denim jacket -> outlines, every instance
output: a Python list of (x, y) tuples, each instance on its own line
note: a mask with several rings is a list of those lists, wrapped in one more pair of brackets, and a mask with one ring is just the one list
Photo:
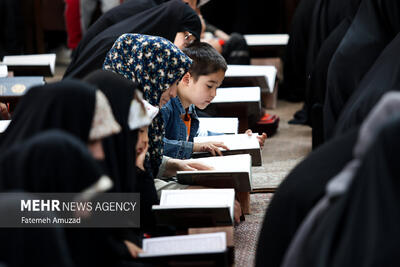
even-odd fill
[(194, 105), (190, 105), (188, 112), (191, 118), (191, 126), (189, 138), (187, 140), (187, 129), (185, 124), (181, 118), (186, 112), (178, 96), (170, 99), (170, 101), (161, 108), (161, 112), (165, 127), (164, 146), (164, 155), (167, 156), (180, 159), (190, 159), (193, 151), (193, 143), (194, 137), (201, 135), (219, 135), (219, 133), (215, 133), (208, 131), (205, 133), (199, 131), (199, 120)]

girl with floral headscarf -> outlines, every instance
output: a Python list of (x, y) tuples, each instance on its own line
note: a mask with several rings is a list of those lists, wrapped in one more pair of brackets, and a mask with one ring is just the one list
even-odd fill
[[(192, 60), (173, 44), (169, 41), (161, 37), (137, 34), (124, 34), (117, 39), (112, 48), (107, 55), (103, 65), (103, 69), (113, 71), (137, 83), (143, 90), (144, 99), (154, 106), (161, 106), (167, 102), (171, 96), (176, 97), (176, 85), (191, 66)], [(153, 121), (149, 129), (149, 158), (153, 174), (156, 175), (162, 160), (163, 148), (164, 125), (160, 113)]]

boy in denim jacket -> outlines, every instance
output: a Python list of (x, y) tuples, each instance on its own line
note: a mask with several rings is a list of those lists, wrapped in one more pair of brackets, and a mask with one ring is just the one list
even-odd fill
[[(164, 149), (164, 155), (175, 158), (184, 159), (191, 158), (192, 152), (209, 152), (213, 155), (222, 155), (220, 148), (229, 149), (221, 142), (216, 142), (194, 143), (194, 137), (201, 135), (218, 135), (212, 132), (200, 133), (199, 128), (199, 120), (194, 107), (204, 109), (209, 105), (216, 95), (216, 90), (221, 84), (225, 76), (227, 65), (225, 60), (213, 47), (206, 43), (199, 42), (181, 50), (193, 60), (192, 66), (179, 83), (178, 88), (177, 97), (172, 99), (160, 109), (161, 111), (165, 126)], [(263, 146), (266, 136), (264, 132), (262, 135), (258, 137), (261, 146)], [(251, 130), (247, 130), (246, 133), (252, 135)]]

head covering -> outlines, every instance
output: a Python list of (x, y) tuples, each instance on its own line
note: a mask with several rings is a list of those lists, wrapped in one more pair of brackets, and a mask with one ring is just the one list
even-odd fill
[(43, 193), (68, 192), (80, 192), (85, 190), (94, 184), (99, 180), (103, 173), (100, 167), (91, 155), (85, 144), (80, 141), (75, 137), (62, 131), (56, 130), (45, 131), (9, 148), (0, 158), (0, 191), (21, 189), (26, 191)]
[(130, 109), (128, 121), (129, 127), (131, 130), (135, 130), (140, 128), (146, 126), (150, 125), (153, 119), (155, 118), (159, 111), (159, 108), (151, 105), (146, 101), (142, 99), (142, 95), (141, 94), (137, 94), (137, 99), (132, 100), (132, 101)]
[(363, 0), (359, 8), (349, 29), (341, 42), (332, 59), (329, 66), (327, 81), (327, 91), (324, 106), (323, 116), (324, 118), (324, 132), (326, 140), (333, 136), (335, 126), (340, 115), (346, 103), (359, 85), (363, 77), (369, 70), (383, 50), (396, 36), (400, 29), (400, 2), (389, 0)]
[(177, 33), (187, 31), (193, 34), (199, 41), (201, 30), (201, 23), (197, 14), (186, 4), (179, 0), (173, 0), (146, 10), (111, 26), (93, 38), (82, 50), (79, 56), (68, 67), (65, 73), (64, 77), (82, 78), (94, 70), (101, 68), (107, 53), (111, 48), (116, 40), (122, 35), (126, 33), (141, 33), (149, 35), (162, 36), (173, 43)]
[(101, 138), (112, 134), (118, 132), (118, 125), (110, 112), (110, 108), (106, 99), (101, 93), (96, 95), (96, 91), (94, 87), (78, 81), (72, 80), (64, 81), (45, 85), (32, 88), (27, 94), (22, 97), (13, 115), (13, 118), (9, 126), (0, 138), (0, 149), (2, 150), (16, 143), (21, 142), (37, 133), (50, 129), (60, 129), (72, 134), (85, 143), (94, 138)]
[[(122, 75), (127, 78), (138, 83), (143, 90), (144, 99), (154, 106), (159, 106), (161, 95), (165, 91), (175, 82), (181, 79), (191, 66), (192, 60), (173, 44), (167, 40), (161, 37), (152, 36), (137, 34), (124, 34), (117, 39), (114, 45), (107, 55), (103, 67), (106, 70), (110, 70)], [(164, 124), (160, 114), (153, 120), (152, 124), (149, 128), (149, 150), (151, 165), (153, 172), (157, 174), (163, 153), (163, 148)]]
[(80, 53), (93, 38), (109, 27), (127, 18), (135, 15), (155, 6), (157, 4), (152, 0), (136, 0), (132, 1), (125, 1), (121, 4), (113, 8), (105, 13), (99, 18), (90, 26), (88, 30), (83, 36), (77, 47), (73, 52), (72, 59), (71, 63), (75, 62), (76, 59), (80, 57)]
[(109, 71), (99, 70), (87, 76), (84, 80), (89, 83), (99, 88), (107, 97), (110, 103), (113, 112), (116, 119), (121, 126), (122, 130), (119, 134), (108, 137), (103, 140), (103, 146), (105, 153), (105, 164), (108, 172), (114, 181), (114, 190), (118, 192), (135, 192), (137, 188), (137, 182), (135, 178), (135, 168), (136, 154), (135, 150), (137, 139), (137, 132), (131, 132), (129, 128), (128, 121), (130, 106), (137, 88), (137, 84), (115, 73)]

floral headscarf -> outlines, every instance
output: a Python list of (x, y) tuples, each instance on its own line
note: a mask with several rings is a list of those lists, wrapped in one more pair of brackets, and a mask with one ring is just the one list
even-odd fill
[[(144, 99), (154, 106), (159, 106), (161, 95), (165, 91), (174, 83), (182, 78), (184, 74), (188, 71), (192, 63), (191, 59), (172, 43), (164, 38), (160, 37), (138, 34), (124, 34), (117, 39), (107, 55), (103, 65), (103, 69), (113, 71), (139, 84), (143, 91), (143, 95)], [(160, 113), (153, 121), (149, 129), (149, 154), (153, 171), (157, 174), (163, 153), (163, 147), (164, 125)]]

